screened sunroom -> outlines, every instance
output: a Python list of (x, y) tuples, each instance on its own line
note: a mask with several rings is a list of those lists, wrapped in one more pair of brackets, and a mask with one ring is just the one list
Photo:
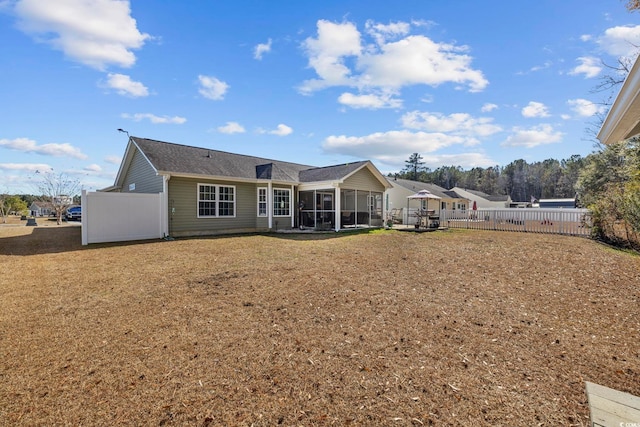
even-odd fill
[(299, 223), (301, 228), (309, 228), (324, 230), (364, 227), (383, 227), (383, 192), (362, 190), (333, 188), (335, 189), (323, 189), (300, 191), (298, 195), (299, 205)]

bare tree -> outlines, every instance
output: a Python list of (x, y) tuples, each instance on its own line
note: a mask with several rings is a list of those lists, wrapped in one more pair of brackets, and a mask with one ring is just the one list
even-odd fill
[(627, 0), (626, 7), (629, 12), (633, 12), (635, 10), (640, 10), (640, 0)]
[(63, 173), (56, 174), (52, 172), (44, 173), (43, 180), (38, 187), (41, 192), (52, 204), (56, 217), (58, 226), (62, 220), (62, 215), (71, 204), (72, 206), (74, 198), (79, 192), (80, 188), (80, 184), (78, 180), (72, 179), (67, 175)]

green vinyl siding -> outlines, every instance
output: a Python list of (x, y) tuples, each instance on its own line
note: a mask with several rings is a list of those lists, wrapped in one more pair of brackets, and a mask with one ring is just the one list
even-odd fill
[[(256, 216), (257, 203), (256, 194), (256, 184), (200, 179), (192, 179), (172, 177), (169, 181), (169, 221), (170, 233), (182, 235), (214, 234), (219, 232), (248, 231), (256, 229), (257, 225)], [(198, 184), (208, 184), (235, 187), (235, 217), (205, 217), (198, 218)]]
[[(161, 176), (158, 176), (153, 168), (140, 152), (136, 148), (130, 166), (124, 178), (121, 191), (124, 192), (149, 193), (158, 193), (163, 191), (163, 180)], [(135, 189), (130, 190), (130, 185), (135, 185)]]
[(358, 172), (346, 179), (340, 187), (344, 189), (352, 189), (369, 191), (373, 191), (384, 192), (385, 188), (383, 184), (366, 168), (362, 168)]

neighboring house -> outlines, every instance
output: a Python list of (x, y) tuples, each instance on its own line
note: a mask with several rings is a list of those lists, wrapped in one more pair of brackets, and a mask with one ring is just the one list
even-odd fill
[(540, 199), (538, 202), (538, 208), (576, 208), (576, 198), (564, 198), (562, 199)]
[(477, 209), (498, 208), (502, 209), (512, 207), (513, 203), (509, 195), (490, 195), (480, 191), (474, 190), (466, 190), (455, 186), (452, 190), (461, 197), (463, 197), (470, 200), (470, 206), (472, 206), (475, 201)]
[(597, 137), (602, 143), (608, 145), (631, 138), (640, 134), (640, 60), (637, 59), (630, 71), (621, 89), (609, 111), (602, 125)]
[(130, 138), (114, 185), (102, 191), (142, 193), (165, 193), (167, 216), (166, 229), (171, 236), (199, 235), (291, 229), (295, 227), (338, 230), (353, 227), (381, 227), (383, 223), (383, 193), (391, 185), (369, 160), (324, 167), (316, 167), (249, 156), (135, 137)]
[(51, 202), (35, 201), (28, 207), (32, 216), (37, 217), (49, 216), (54, 210), (53, 206)]
[(406, 198), (422, 190), (426, 190), (441, 199), (428, 200), (428, 210), (435, 210), (435, 215), (439, 215), (441, 210), (465, 210), (469, 209), (469, 200), (462, 196), (451, 190), (447, 190), (434, 184), (402, 179), (388, 179), (392, 187), (386, 190), (387, 210), (408, 208), (412, 210), (416, 209), (427, 210), (427, 200), (410, 199)]

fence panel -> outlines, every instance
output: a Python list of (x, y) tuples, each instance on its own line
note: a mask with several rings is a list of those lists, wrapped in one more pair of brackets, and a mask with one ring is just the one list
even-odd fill
[(587, 209), (519, 208), (511, 209), (485, 209), (461, 211), (441, 210), (440, 215), (440, 225), (452, 228), (461, 228), (486, 230), (526, 232), (558, 234), (581, 236), (590, 236), (591, 228), (590, 211)]
[(163, 213), (165, 212), (164, 193), (151, 194), (133, 193), (99, 192), (82, 192), (82, 244), (138, 240), (160, 238), (165, 234)]

